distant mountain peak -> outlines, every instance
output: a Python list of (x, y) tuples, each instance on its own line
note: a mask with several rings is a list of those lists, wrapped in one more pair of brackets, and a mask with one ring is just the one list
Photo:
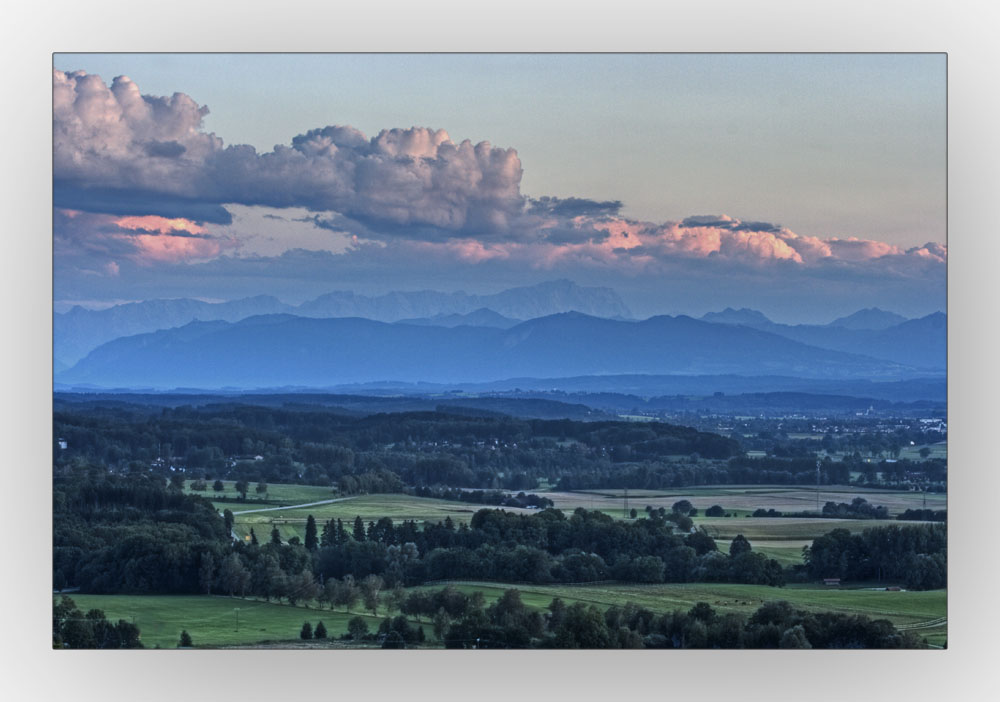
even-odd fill
[(826, 326), (860, 330), (883, 330), (902, 323), (908, 321), (906, 317), (874, 307), (860, 310), (850, 315), (838, 318), (831, 322)]

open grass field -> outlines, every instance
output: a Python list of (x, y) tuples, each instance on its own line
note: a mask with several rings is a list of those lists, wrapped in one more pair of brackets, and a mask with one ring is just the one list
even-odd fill
[(915, 461), (925, 460), (919, 453), (921, 449), (925, 447), (931, 450), (927, 458), (932, 458), (947, 459), (947, 443), (937, 443), (924, 445), (907, 446), (902, 449), (899, 456), (900, 459), (907, 459)]
[(208, 489), (204, 491), (191, 491), (191, 480), (185, 482), (185, 493), (201, 495), (214, 502), (215, 498), (224, 497), (234, 501), (220, 501), (215, 503), (219, 510), (228, 508), (234, 511), (272, 506), (300, 504), (335, 498), (337, 496), (330, 487), (305, 485), (283, 484), (269, 484), (266, 496), (256, 494), (256, 483), (251, 483), (247, 495), (247, 502), (237, 501), (239, 496), (234, 487), (236, 481), (222, 481), (225, 489), (221, 492), (215, 492), (212, 487), (213, 481), (208, 481)]
[[(314, 627), (321, 619), (328, 630), (328, 637), (337, 637), (346, 632), (348, 619), (359, 615), (365, 617), (372, 632), (378, 627), (382, 617), (373, 617), (358, 611), (348, 613), (260, 601), (219, 596), (91, 595), (71, 594), (72, 599), (83, 612), (96, 608), (103, 610), (109, 619), (134, 621), (141, 631), (141, 639), (145, 648), (175, 648), (182, 630), (187, 630), (196, 646), (246, 645), (262, 641), (281, 641), (298, 642), (303, 621), (309, 621)], [(238, 607), (239, 628), (235, 627)], [(424, 628), (430, 635), (430, 626)]]

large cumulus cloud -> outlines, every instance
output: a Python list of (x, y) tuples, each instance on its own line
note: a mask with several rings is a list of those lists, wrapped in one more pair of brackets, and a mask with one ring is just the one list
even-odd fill
[(520, 193), (521, 165), (515, 150), (493, 147), (489, 143), (453, 142), (445, 131), (420, 128), (384, 130), (369, 140), (354, 128), (334, 126), (313, 130), (262, 155), (248, 145), (225, 146), (220, 138), (201, 129), (207, 109), (179, 92), (168, 98), (142, 95), (134, 81), (119, 75), (108, 87), (99, 76), (53, 71), (53, 132), (55, 199), (56, 206), (120, 214), (153, 214), (227, 223), (228, 219), (216, 208), (226, 203), (280, 207), (300, 206), (347, 215), (373, 228), (420, 226), (442, 238), (457, 235), (491, 236), (508, 230), (511, 218), (522, 212), (525, 202)]

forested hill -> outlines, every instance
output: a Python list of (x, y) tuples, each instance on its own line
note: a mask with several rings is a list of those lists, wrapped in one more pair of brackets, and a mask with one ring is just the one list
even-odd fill
[(429, 411), (439, 411), (446, 414), (475, 415), (510, 415), (524, 418), (589, 420), (612, 419), (615, 415), (563, 398), (504, 396), (467, 396), (456, 394), (370, 396), (321, 393), (221, 394), (177, 393), (148, 394), (126, 393), (54, 393), (54, 407), (55, 411), (95, 408), (112, 408), (140, 412), (158, 412), (165, 407), (194, 406), (198, 407), (232, 403), (265, 407), (321, 410), (343, 415), (359, 417), (372, 414)]
[(91, 406), (82, 410), (68, 406), (54, 414), (56, 436), (67, 440), (69, 454), (81, 453), (95, 459), (111, 444), (130, 455), (168, 445), (174, 456), (182, 459), (188, 451), (212, 445), (228, 456), (245, 453), (245, 443), (277, 452), (288, 447), (288, 441), (315, 444), (333, 443), (346, 449), (363, 450), (389, 444), (434, 442), (461, 445), (493, 441), (527, 446), (530, 442), (577, 442), (590, 448), (610, 449), (627, 444), (633, 453), (654, 455), (699, 453), (702, 457), (725, 459), (740, 453), (739, 443), (729, 438), (681, 426), (658, 422), (592, 421), (525, 419), (493, 414), (473, 415), (444, 412), (382, 413), (360, 417), (342, 414), (335, 408), (301, 407), (265, 407), (232, 402), (196, 407), (159, 408), (152, 413), (144, 408)]
[(613, 460), (658, 460), (666, 454), (722, 460), (741, 454), (740, 445), (732, 439), (686, 427), (662, 423), (522, 419), (497, 415), (475, 416), (430, 412), (391, 413), (357, 417), (322, 408), (278, 408), (231, 404), (198, 407), (159, 408), (111, 407), (69, 408), (54, 413), (54, 436), (67, 447), (54, 446), (57, 467), (101, 463), (117, 471), (148, 472), (151, 466), (169, 478), (173, 465), (189, 476), (331, 485), (365, 485), (368, 491), (399, 492), (403, 485), (447, 485), (455, 487), (519, 490), (534, 489), (541, 480), (557, 481), (564, 475), (605, 470)]

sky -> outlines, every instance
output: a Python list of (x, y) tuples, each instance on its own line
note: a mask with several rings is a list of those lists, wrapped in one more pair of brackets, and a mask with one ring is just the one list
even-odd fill
[(334, 289), (376, 294), (394, 290), (435, 289), (485, 293), (559, 278), (615, 288), (637, 317), (753, 307), (782, 322), (821, 322), (873, 305), (912, 317), (945, 309), (946, 235), (946, 66), (943, 54), (889, 54), (343, 55), (55, 54), (53, 77), (53, 230), (56, 309), (164, 297), (222, 300), (269, 293), (294, 304)]

